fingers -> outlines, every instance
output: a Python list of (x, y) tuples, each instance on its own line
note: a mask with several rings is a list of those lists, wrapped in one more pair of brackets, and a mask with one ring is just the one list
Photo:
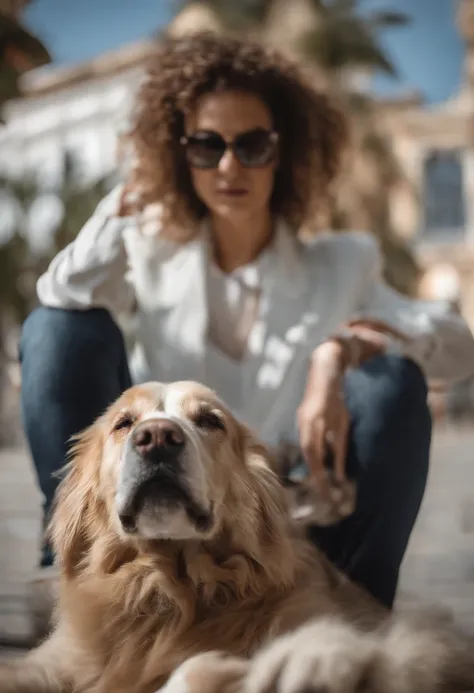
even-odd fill
[(327, 473), (324, 464), (325, 442), (325, 428), (323, 420), (314, 421), (312, 417), (303, 415), (300, 421), (300, 442), (302, 453), (310, 471), (312, 481), (317, 484), (321, 492), (327, 491)]
[(346, 479), (346, 462), (349, 427), (350, 423), (348, 414), (342, 402), (336, 416), (331, 417), (334, 423), (330, 423), (327, 418), (314, 418), (309, 415), (303, 414), (300, 418), (300, 442), (302, 453), (310, 471), (312, 481), (316, 483), (321, 490), (328, 487), (328, 471), (331, 471), (336, 481), (341, 482)]
[(334, 477), (337, 482), (343, 482), (346, 477), (346, 465), (349, 425), (349, 418), (345, 409), (342, 414), (338, 432), (333, 437), (332, 447), (333, 453), (333, 469)]

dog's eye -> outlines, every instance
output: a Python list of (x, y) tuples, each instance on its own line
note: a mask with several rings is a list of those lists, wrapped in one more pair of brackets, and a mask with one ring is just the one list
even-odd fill
[(221, 416), (215, 412), (209, 411), (202, 411), (195, 417), (194, 422), (196, 426), (203, 429), (214, 430), (218, 430), (225, 431), (226, 429), (225, 424)]
[(131, 414), (127, 413), (121, 416), (115, 424), (113, 428), (114, 432), (131, 428), (135, 421), (134, 417)]

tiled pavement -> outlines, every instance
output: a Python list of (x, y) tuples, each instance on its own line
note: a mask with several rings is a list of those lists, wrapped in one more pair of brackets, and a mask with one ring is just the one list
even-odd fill
[(474, 429), (437, 431), (434, 440), (431, 469), (428, 488), (403, 567), (400, 586), (400, 593), (408, 592), (426, 600), (452, 609), (459, 624), (474, 633)]
[(40, 509), (41, 495), (36, 486), (34, 475), (29, 459), (23, 450), (0, 450), (0, 640), (5, 636), (22, 638), (28, 634), (30, 629), (27, 601), (27, 585), (33, 575), (38, 555), (41, 513)]
[[(401, 594), (408, 593), (429, 602), (435, 602), (453, 609), (458, 620), (463, 626), (474, 631), (474, 430), (440, 430), (435, 433), (429, 487), (404, 565), (401, 580)], [(33, 573), (38, 549), (40, 510), (40, 495), (34, 484), (34, 478), (28, 458), (23, 451), (0, 451), (0, 640), (6, 635), (22, 637), (28, 635), (29, 625), (27, 602), (27, 584)]]

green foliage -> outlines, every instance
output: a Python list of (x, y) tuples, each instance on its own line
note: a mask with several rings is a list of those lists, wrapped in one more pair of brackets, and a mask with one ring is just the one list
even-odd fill
[(64, 157), (64, 171), (61, 184), (54, 192), (60, 199), (63, 205), (63, 217), (55, 231), (51, 245), (44, 253), (38, 254), (33, 251), (27, 239), (26, 224), (35, 224), (29, 213), (33, 203), (43, 191), (33, 176), (28, 176), (20, 180), (0, 179), (0, 190), (15, 202), (18, 211), (14, 232), (10, 240), (0, 246), (0, 314), (8, 314), (14, 323), (21, 323), (36, 304), (36, 282), (56, 254), (75, 238), (77, 234), (92, 214), (99, 202), (111, 188), (112, 182), (106, 176), (86, 185), (78, 183), (77, 169), (69, 156)]
[(177, 5), (179, 9), (183, 9), (187, 6), (192, 5), (204, 5), (210, 8), (220, 19), (225, 27), (232, 31), (245, 32), (251, 29), (262, 27), (265, 23), (274, 4), (274, 0), (178, 0)]
[[(380, 32), (388, 28), (405, 26), (410, 20), (404, 13), (389, 10), (382, 10), (363, 13), (358, 0), (307, 0), (317, 21), (301, 38), (300, 47), (303, 54), (326, 70), (335, 71), (348, 67), (361, 67), (381, 71), (395, 77), (397, 71), (392, 61), (379, 42)], [(279, 0), (182, 0), (176, 4), (180, 10), (191, 5), (205, 5), (217, 15), (226, 29), (234, 32), (263, 31), (272, 12), (278, 8)]]
[(376, 11), (369, 13), (361, 13), (357, 0), (334, 0), (326, 2), (319, 0), (309, 0), (317, 19), (316, 25), (300, 38), (302, 53), (328, 71), (336, 71), (346, 68), (364, 68), (381, 71), (392, 76), (396, 76), (396, 69), (391, 59), (380, 43), (379, 38), (380, 32), (390, 27), (406, 25), (409, 21), (407, 16), (401, 13), (390, 11)]
[(50, 62), (51, 57), (45, 46), (13, 17), (3, 12), (0, 5), (0, 110), (6, 101), (13, 98), (17, 98), (21, 93), (19, 82), (21, 76), (26, 70), (42, 66)]

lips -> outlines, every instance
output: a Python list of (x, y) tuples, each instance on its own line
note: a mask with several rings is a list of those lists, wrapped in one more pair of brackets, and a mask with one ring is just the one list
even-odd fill
[(147, 505), (153, 504), (176, 505), (180, 504), (184, 505), (189, 503), (191, 499), (186, 491), (175, 476), (161, 470), (143, 479), (133, 490), (121, 513), (125, 515), (137, 516)]
[(212, 526), (213, 518), (213, 507), (207, 512), (197, 504), (186, 489), (175, 476), (160, 471), (142, 482), (136, 489), (133, 495), (129, 500), (128, 506), (120, 514), (120, 519), (125, 532), (134, 533), (137, 527), (137, 519), (140, 513), (150, 506), (183, 507), (191, 522), (201, 531), (206, 531)]
[(218, 194), (221, 195), (231, 197), (242, 197), (248, 194), (248, 190), (244, 189), (235, 188), (233, 189), (222, 189), (218, 190)]

